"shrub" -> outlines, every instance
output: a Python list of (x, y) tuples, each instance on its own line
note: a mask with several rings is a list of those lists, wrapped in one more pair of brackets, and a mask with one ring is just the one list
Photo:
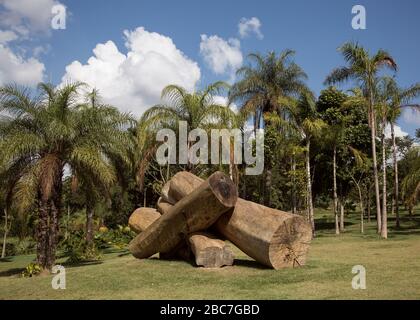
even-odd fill
[(37, 275), (42, 272), (42, 267), (38, 264), (33, 262), (29, 264), (22, 273), (22, 277), (31, 277)]
[(85, 232), (81, 230), (73, 232), (67, 238), (62, 240), (59, 246), (60, 249), (64, 251), (62, 256), (68, 257), (67, 261), (71, 263), (81, 262), (86, 261), (96, 261), (101, 259), (101, 256), (95, 244), (89, 246), (86, 241)]

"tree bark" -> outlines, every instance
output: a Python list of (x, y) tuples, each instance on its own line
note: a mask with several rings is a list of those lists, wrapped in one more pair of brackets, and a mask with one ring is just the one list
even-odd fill
[(164, 253), (172, 251), (188, 234), (206, 229), (212, 225), (224, 213), (230, 209), (236, 204), (237, 198), (237, 190), (233, 182), (224, 174), (220, 172), (216, 172), (203, 182), (190, 194), (177, 203), (170, 209), (169, 213), (162, 216), (130, 242), (129, 249), (134, 256), (140, 259), (149, 257), (158, 252)]
[(8, 211), (5, 207), (4, 210), (4, 215), (5, 219), (4, 228), (3, 242), (2, 247), (2, 251), (1, 258), (5, 258), (6, 254), (7, 237), (10, 227), (8, 223)]
[(339, 222), (338, 213), (338, 203), (337, 188), (336, 169), (336, 147), (334, 144), (333, 155), (333, 200), (335, 223), (335, 231), (336, 235), (340, 234)]
[(387, 229), (387, 186), (386, 165), (386, 155), (385, 134), (385, 128), (386, 120), (387, 119), (383, 118), (382, 123), (381, 141), (382, 145), (382, 169), (383, 177), (382, 204), (382, 212), (381, 237), (385, 239), (387, 239), (388, 230)]
[(312, 185), (311, 181), (312, 181), (311, 177), (310, 166), (310, 141), (308, 138), (306, 145), (307, 150), (306, 151), (306, 168), (307, 184), (308, 204), (308, 215), (312, 230), (312, 236), (315, 237), (315, 231), (314, 212), (313, 208), (312, 191)]
[(376, 114), (374, 110), (374, 106), (372, 100), (370, 108), (371, 110), (370, 114), (371, 122), (371, 138), (372, 152), (373, 168), (374, 174), (375, 194), (376, 206), (377, 228), (377, 233), (380, 233), (382, 227), (381, 206), (380, 195), (379, 182), (377, 166), (376, 143)]
[(396, 222), (396, 228), (400, 228), (399, 204), (399, 184), (398, 169), (397, 150), (395, 134), (394, 124), (395, 123), (391, 122), (391, 132), (393, 148), (393, 158), (394, 180), (394, 203)]
[[(224, 214), (219, 218), (215, 225), (217, 231), (218, 231), (245, 253), (259, 262), (275, 269), (298, 266), (304, 264), (306, 260), (306, 255), (312, 236), (310, 224), (306, 222), (304, 218), (300, 216), (273, 209), (248, 201), (242, 199), (238, 199), (235, 208)], [(187, 172), (179, 172), (171, 179), (169, 194), (174, 195), (174, 199), (179, 200), (188, 195), (192, 192), (202, 183), (202, 179)]]
[(92, 246), (93, 242), (93, 223), (94, 211), (93, 207), (89, 205), (89, 206), (86, 207), (86, 241), (88, 245), (88, 246)]
[(340, 204), (340, 231), (343, 232), (344, 232), (345, 228), (345, 224), (344, 221), (345, 217), (344, 212), (344, 199), (341, 199)]

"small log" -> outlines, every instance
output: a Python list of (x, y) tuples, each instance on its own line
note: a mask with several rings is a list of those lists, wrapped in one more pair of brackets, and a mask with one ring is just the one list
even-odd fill
[(158, 200), (156, 207), (158, 212), (161, 214), (163, 214), (169, 212), (169, 210), (173, 205), (165, 200), (161, 197)]
[[(286, 267), (293, 267), (303, 265), (306, 260), (306, 256), (312, 236), (311, 228), (308, 222), (301, 216), (270, 208), (248, 201), (238, 198), (235, 208), (222, 215), (215, 224), (216, 230), (229, 240), (245, 253), (259, 262), (275, 269)], [(179, 172), (170, 180), (170, 188), (168, 193), (174, 200), (179, 200), (186, 196), (195, 189), (202, 183), (202, 179), (188, 172)]]
[(196, 233), (190, 235), (188, 239), (191, 249), (195, 257), (195, 261), (198, 266), (202, 266), (206, 268), (219, 268), (223, 266), (232, 266), (234, 259), (234, 255), (229, 245), (228, 245), (223, 241), (214, 237), (214, 236), (208, 233)]
[(207, 180), (199, 184), (195, 190), (178, 202), (170, 209), (168, 213), (163, 215), (129, 243), (129, 249), (134, 256), (140, 259), (149, 257), (158, 252), (164, 253), (171, 252), (188, 234), (206, 229), (215, 223), (219, 217), (233, 207), (237, 200), (237, 189), (233, 182), (223, 172), (216, 172), (210, 176)]
[[(176, 257), (186, 260), (190, 260), (192, 250), (193, 255), (194, 253), (196, 265), (205, 267), (206, 268), (218, 268), (224, 266), (232, 266), (234, 259), (234, 255), (229, 245), (227, 245), (223, 240), (217, 239), (213, 234), (203, 233), (194, 233), (187, 236), (188, 247), (182, 246), (170, 253), (164, 254), (160, 254), (160, 259), (170, 259)], [(161, 213), (164, 214), (168, 213), (172, 205), (168, 204)], [(181, 245), (185, 243), (182, 242)]]
[(137, 233), (140, 233), (147, 229), (152, 223), (158, 219), (161, 215), (156, 209), (152, 208), (143, 207), (135, 210), (131, 215), (128, 222), (129, 226), (131, 230)]

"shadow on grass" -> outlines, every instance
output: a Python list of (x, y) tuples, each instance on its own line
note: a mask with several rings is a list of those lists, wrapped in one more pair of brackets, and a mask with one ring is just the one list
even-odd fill
[(0, 262), (11, 262), (14, 260), (10, 257), (6, 257), (4, 258), (0, 258)]
[(64, 267), (73, 268), (81, 267), (86, 266), (96, 265), (103, 264), (103, 261), (99, 260), (93, 260), (91, 261), (71, 262), (69, 262), (67, 261), (60, 264), (64, 266)]
[(266, 270), (271, 269), (273, 269), (267, 266), (263, 265), (258, 262), (254, 260), (240, 259), (235, 259), (233, 265), (233, 266), (237, 266), (249, 268)]
[(23, 268), (14, 268), (0, 272), (0, 277), (7, 277), (19, 275), (26, 269)]

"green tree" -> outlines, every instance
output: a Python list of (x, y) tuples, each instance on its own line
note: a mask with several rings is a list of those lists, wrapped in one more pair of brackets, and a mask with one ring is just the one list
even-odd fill
[(386, 51), (380, 50), (372, 56), (367, 50), (355, 43), (345, 43), (339, 49), (348, 65), (334, 69), (327, 77), (325, 83), (332, 84), (346, 81), (351, 79), (355, 80), (359, 83), (366, 101), (368, 117), (371, 130), (372, 156), (374, 176), (377, 219), (377, 230), (379, 234), (382, 230), (382, 222), (379, 183), (377, 167), (376, 142), (376, 102), (376, 96), (378, 80), (378, 72), (386, 66), (396, 71), (397, 66), (393, 58)]
[(109, 185), (116, 179), (112, 167), (106, 157), (106, 152), (118, 153), (125, 144), (124, 131), (129, 119), (128, 115), (120, 114), (114, 109), (95, 110), (79, 103), (81, 83), (72, 83), (56, 88), (48, 84), (39, 84), (41, 96), (35, 99), (28, 90), (11, 85), (0, 88), (0, 110), (7, 114), (0, 123), (0, 148), (2, 152), (0, 156), (0, 167), (4, 168), (2, 174), (11, 175), (16, 166), (21, 165), (21, 174), (15, 188), (17, 197), (21, 203), (36, 203), (38, 216), (37, 231), (37, 262), (45, 269), (51, 269), (54, 263), (59, 229), (59, 220), (61, 213), (61, 202), (64, 168), (82, 171)]
[[(293, 61), (294, 51), (290, 50), (285, 50), (277, 56), (274, 52), (270, 52), (265, 56), (255, 53), (248, 55), (249, 65), (243, 67), (238, 70), (237, 75), (242, 78), (232, 86), (229, 95), (231, 101), (239, 101), (242, 105), (242, 111), (248, 115), (253, 115), (254, 121), (254, 130), (261, 128), (264, 124), (269, 125), (271, 124), (264, 120), (264, 114), (275, 112), (279, 114), (283, 119), (287, 119), (287, 111), (279, 102), (279, 98), (293, 97), (297, 97), (303, 92), (309, 91), (304, 82), (307, 76), (301, 68)], [(270, 163), (270, 159), (265, 160), (265, 204), (270, 206), (270, 194), (272, 175)]]

